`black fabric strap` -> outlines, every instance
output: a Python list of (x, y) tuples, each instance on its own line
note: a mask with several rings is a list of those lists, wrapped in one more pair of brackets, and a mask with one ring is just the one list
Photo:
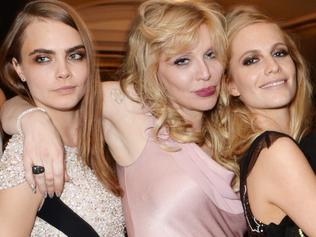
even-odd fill
[(82, 237), (80, 236), (89, 237), (99, 237), (95, 230), (84, 220), (63, 202), (58, 197), (54, 196), (53, 198), (46, 198), (41, 209), (40, 210), (37, 215), (39, 217), (59, 230), (65, 234), (70, 237)]

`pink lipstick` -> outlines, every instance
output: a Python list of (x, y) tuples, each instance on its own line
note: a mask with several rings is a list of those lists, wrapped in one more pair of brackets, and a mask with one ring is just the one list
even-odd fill
[(193, 92), (197, 95), (201, 97), (208, 97), (214, 95), (216, 91), (216, 86), (208, 86), (210, 87), (203, 88), (199, 90)]

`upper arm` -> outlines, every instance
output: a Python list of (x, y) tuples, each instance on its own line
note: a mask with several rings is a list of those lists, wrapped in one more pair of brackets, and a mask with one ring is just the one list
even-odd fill
[(36, 216), (37, 211), (42, 201), (42, 198), (39, 192), (35, 194), (33, 193), (26, 182), (12, 188), (0, 190), (0, 236), (8, 236), (13, 237), (30, 236), (31, 231), (33, 227)]
[(127, 165), (135, 161), (142, 150), (146, 142), (146, 137), (145, 132), (147, 125), (147, 118), (141, 104), (134, 102), (124, 94), (120, 87), (119, 82), (113, 81), (102, 82), (103, 92), (103, 129), (104, 137), (115, 160), (122, 165)]
[(16, 126), (17, 119), (20, 114), (27, 109), (31, 108), (32, 106), (28, 102), (24, 101), (21, 97), (17, 96), (14, 97), (4, 102), (3, 106), (1, 106), (1, 109), (0, 114), (2, 126), (4, 131), (9, 134), (12, 135), (18, 132)]
[(265, 149), (260, 153), (254, 170), (257, 172), (256, 176), (260, 182), (264, 194), (267, 201), (278, 207), (309, 235), (316, 236), (316, 229), (314, 228), (316, 224), (316, 177), (305, 157), (303, 153), (295, 143), (289, 138), (283, 137), (278, 139), (272, 144), (270, 148)]

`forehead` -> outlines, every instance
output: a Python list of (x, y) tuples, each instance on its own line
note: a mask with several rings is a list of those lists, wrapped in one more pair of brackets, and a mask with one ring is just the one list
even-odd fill
[(38, 20), (36, 19), (28, 25), (24, 32), (23, 39), (22, 50), (31, 50), (35, 48), (52, 49), (64, 49), (72, 47), (77, 45), (82, 44), (82, 40), (78, 31), (75, 29), (61, 22), (50, 20)]
[(203, 24), (199, 26), (199, 27), (194, 33), (189, 36), (185, 34), (177, 35), (174, 38), (173, 42), (168, 45), (163, 51), (163, 55), (167, 56), (172, 56), (181, 53), (185, 53), (189, 51), (192, 52), (201, 50), (202, 51), (209, 49), (214, 47), (213, 38), (209, 28), (206, 24)]
[(276, 24), (268, 23), (257, 23), (246, 26), (237, 33), (232, 41), (232, 49), (235, 53), (238, 52), (243, 52), (249, 50), (260, 50), (267, 49), (273, 45), (277, 43), (285, 43), (283, 35), (280, 29)]

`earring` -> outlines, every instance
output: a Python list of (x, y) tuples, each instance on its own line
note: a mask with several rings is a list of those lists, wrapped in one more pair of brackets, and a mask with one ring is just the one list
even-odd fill
[(23, 82), (27, 81), (26, 80), (23, 76), (20, 76), (20, 80)]

